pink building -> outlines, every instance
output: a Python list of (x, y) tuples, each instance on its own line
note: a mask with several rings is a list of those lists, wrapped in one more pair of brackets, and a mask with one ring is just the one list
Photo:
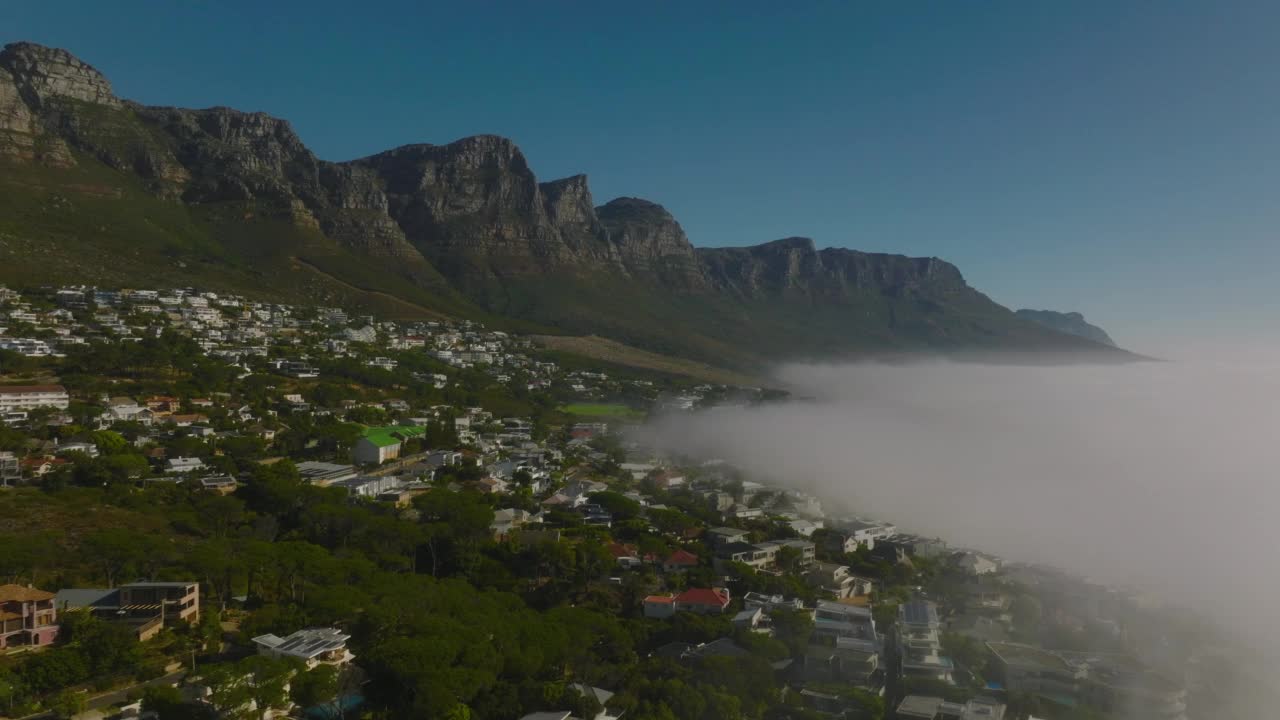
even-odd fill
[(40, 646), (51, 644), (56, 638), (60, 628), (56, 623), (56, 611), (54, 605), (55, 594), (20, 585), (0, 585), (0, 649), (25, 645)]

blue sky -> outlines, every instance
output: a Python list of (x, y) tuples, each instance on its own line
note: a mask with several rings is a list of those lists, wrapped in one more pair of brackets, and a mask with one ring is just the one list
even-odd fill
[(1279, 302), (1274, 234), (1280, 215), (1280, 95), (1273, 75), (1280, 64), (1280, 6), (1265, 2), (1068, 2), (754, 3), (460, 2), (455, 4), (284, 2), (66, 2), (0, 3), (1, 41), (24, 39), (65, 47), (108, 74), (120, 95), (147, 103), (192, 106), (226, 105), (285, 116), (320, 157), (341, 161), (409, 142), (442, 142), (482, 132), (515, 138), (542, 180), (585, 171), (598, 203), (622, 194), (644, 197), (668, 206), (698, 245), (744, 245), (796, 234), (813, 237), (820, 245), (943, 257), (958, 264), (970, 282), (1006, 305), (1080, 310), (1130, 347), (1163, 349), (1185, 338), (1277, 336)]

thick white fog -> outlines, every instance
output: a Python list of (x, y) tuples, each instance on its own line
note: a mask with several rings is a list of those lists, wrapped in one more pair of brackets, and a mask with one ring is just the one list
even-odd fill
[(1280, 637), (1269, 620), (1280, 581), (1273, 567), (1280, 548), (1280, 492), (1276, 476), (1280, 444), (1280, 365), (1258, 362), (1173, 362), (1043, 367), (992, 366), (938, 362), (912, 365), (788, 366), (778, 377), (801, 400), (772, 406), (723, 409), (666, 418), (650, 428), (664, 447), (725, 459), (766, 476), (843, 501), (858, 514), (894, 522), (904, 529), (1000, 554), (1009, 560), (1042, 561), (1106, 582), (1136, 585), (1185, 605), (1211, 611), (1218, 620)]

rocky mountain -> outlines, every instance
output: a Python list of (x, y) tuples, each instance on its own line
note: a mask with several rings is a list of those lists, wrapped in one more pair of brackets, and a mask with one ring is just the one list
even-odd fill
[(519, 148), (508, 139), (483, 134), (442, 145), (409, 145), (345, 163), (317, 159), (284, 119), (222, 107), (191, 109), (145, 106), (117, 97), (102, 73), (63, 50), (16, 42), (0, 51), (0, 267), (0, 281), (18, 284), (70, 280), (108, 284), (184, 281), (374, 307), (398, 314), (446, 312), (550, 332), (605, 335), (617, 340), (721, 364), (745, 366), (782, 358), (888, 350), (980, 347), (1091, 352), (1104, 349), (1091, 341), (1020, 318), (968, 286), (956, 267), (940, 260), (817, 248), (811, 239), (791, 238), (745, 248), (695, 248), (675, 218), (660, 205), (639, 198), (617, 198), (596, 207), (585, 174), (540, 183)]
[(1061, 312), (1046, 310), (1019, 309), (1015, 313), (1017, 317), (1035, 322), (1058, 332), (1081, 337), (1106, 346), (1115, 347), (1115, 343), (1104, 329), (1087, 322), (1082, 314), (1078, 312)]

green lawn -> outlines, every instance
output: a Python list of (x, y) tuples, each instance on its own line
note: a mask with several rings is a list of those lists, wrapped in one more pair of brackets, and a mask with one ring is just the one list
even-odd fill
[(645, 416), (645, 412), (620, 404), (592, 403), (573, 403), (560, 408), (563, 412), (574, 415), (590, 417), (597, 417), (634, 420), (642, 420)]

